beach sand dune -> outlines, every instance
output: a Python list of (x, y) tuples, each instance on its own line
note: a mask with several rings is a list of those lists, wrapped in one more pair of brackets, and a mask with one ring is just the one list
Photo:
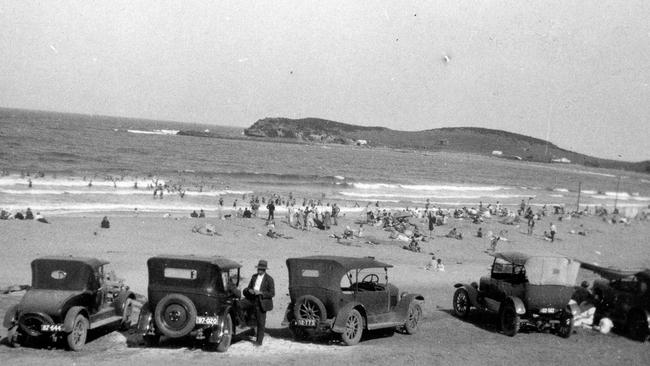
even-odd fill
[[(246, 338), (233, 344), (226, 354), (215, 354), (193, 348), (191, 344), (164, 343), (160, 348), (128, 347), (126, 334), (114, 332), (91, 341), (80, 354), (61, 350), (15, 349), (0, 344), (0, 359), (7, 364), (92, 364), (176, 363), (181, 364), (261, 364), (295, 365), (310, 364), (448, 364), (483, 365), (522, 364), (537, 365), (575, 363), (578, 359), (580, 364), (650, 364), (648, 344), (640, 344), (614, 334), (604, 335), (581, 328), (568, 341), (551, 334), (523, 333), (511, 338), (496, 332), (493, 317), (476, 315), (466, 322), (451, 316), (451, 301), (454, 283), (476, 281), (488, 271), (492, 259), (485, 252), (489, 245), (489, 239), (474, 237), (479, 226), (484, 233), (508, 230), (497, 250), (550, 250), (582, 260), (627, 268), (650, 267), (650, 223), (634, 221), (630, 226), (607, 224), (593, 216), (559, 222), (556, 217), (547, 217), (537, 223), (537, 235), (526, 236), (526, 226), (506, 226), (493, 219), (481, 225), (454, 219), (447, 225), (435, 228), (433, 238), (421, 243), (422, 253), (414, 253), (400, 248), (405, 242), (388, 240), (388, 232), (372, 226), (364, 226), (366, 235), (387, 239), (378, 244), (367, 244), (363, 238), (351, 240), (350, 245), (342, 245), (328, 235), (342, 233), (346, 225), (356, 228), (357, 214), (350, 214), (329, 231), (298, 231), (277, 220), (275, 230), (294, 239), (273, 239), (266, 236), (267, 227), (262, 219), (200, 219), (148, 216), (111, 218), (111, 229), (100, 229), (98, 217), (50, 217), (50, 225), (27, 221), (0, 221), (0, 246), (3, 250), (0, 266), (0, 288), (12, 285), (29, 284), (31, 280), (30, 261), (40, 256), (49, 255), (92, 256), (108, 260), (118, 276), (124, 278), (134, 291), (146, 295), (147, 279), (146, 259), (159, 254), (221, 255), (241, 263), (243, 278), (240, 288), (246, 285), (259, 259), (268, 259), (270, 273), (276, 280), (275, 308), (267, 317), (268, 336), (263, 347), (255, 348)], [(389, 274), (390, 280), (404, 291), (423, 293), (426, 300), (420, 333), (411, 336), (398, 333), (391, 337), (375, 332), (356, 347), (343, 347), (331, 338), (305, 343), (292, 342), (288, 330), (280, 325), (289, 300), (286, 258), (308, 255), (371, 256), (394, 265)], [(553, 243), (543, 240), (540, 235), (552, 219), (557, 224), (559, 240)], [(0, 295), (0, 314), (19, 301), (22, 292)], [(434, 272), (423, 269), (431, 257), (429, 252), (444, 260), (446, 272)], [(212, 223), (220, 235), (208, 236), (191, 232), (195, 224)], [(452, 227), (456, 227), (465, 235), (463, 241), (443, 237)], [(588, 236), (574, 235), (568, 233), (582, 224)], [(594, 279), (592, 273), (580, 272), (581, 278)], [(6, 336), (6, 329), (0, 329), (0, 337)]]

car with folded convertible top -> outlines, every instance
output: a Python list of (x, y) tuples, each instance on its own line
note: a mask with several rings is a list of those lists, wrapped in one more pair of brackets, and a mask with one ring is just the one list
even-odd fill
[(627, 270), (601, 266), (589, 263), (582, 263), (582, 267), (598, 274), (602, 277), (594, 281), (591, 291), (594, 304), (596, 308), (594, 316), (594, 323), (598, 324), (599, 320), (606, 317), (612, 321), (615, 330), (628, 335), (632, 339), (642, 342), (646, 341), (650, 335), (650, 269)]
[(574, 259), (551, 253), (500, 252), (502, 253), (488, 253), (494, 258), (489, 275), (481, 277), (479, 283), (464, 284), (460, 283), (455, 284), (456, 291), (453, 296), (453, 311), (460, 318), (468, 318), (472, 309), (490, 313), (498, 314), (497, 328), (506, 335), (513, 336), (523, 327), (532, 328), (540, 331), (550, 330), (567, 339), (571, 335), (573, 328), (573, 316), (579, 312), (579, 306), (569, 303), (574, 292), (580, 263)]
[(70, 350), (77, 351), (81, 350), (86, 342), (88, 331), (112, 324), (121, 324), (123, 328), (130, 326), (133, 307), (136, 296), (122, 280), (117, 279), (113, 271), (109, 271), (107, 266), (109, 262), (94, 258), (63, 256), (50, 256), (36, 259), (31, 262), (32, 274), (32, 284), (18, 304), (12, 307), (6, 312), (3, 325), (8, 329), (8, 341), (11, 346), (28, 345), (40, 345), (48, 342), (57, 343), (62, 340)]
[(394, 266), (369, 257), (311, 256), (299, 258), (290, 258), (286, 261), (288, 270), (290, 303), (286, 311), (283, 325), (287, 325), (296, 339), (303, 340), (309, 337), (332, 332), (339, 335), (344, 345), (354, 345), (360, 341), (364, 331), (377, 329), (402, 330), (409, 335), (417, 332), (424, 302), (424, 298), (421, 294), (402, 292), (388, 280), (388, 269)]
[(241, 294), (237, 288), (240, 277), (240, 264), (227, 258), (216, 256), (170, 255), (159, 255), (148, 259), (147, 263), (149, 276), (148, 291), (148, 302), (142, 306), (138, 323), (138, 333), (142, 335), (146, 346), (158, 346), (161, 336), (177, 339), (182, 338), (191, 338), (205, 342), (218, 353), (227, 351), (235, 334), (235, 330), (241, 317), (238, 303)]

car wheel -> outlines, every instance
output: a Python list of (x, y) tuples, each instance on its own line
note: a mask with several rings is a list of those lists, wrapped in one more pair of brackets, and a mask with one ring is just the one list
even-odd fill
[(293, 309), (293, 314), (296, 319), (315, 319), (319, 321), (327, 320), (327, 315), (325, 307), (321, 301), (314, 296), (310, 295), (304, 295), (299, 298), (295, 303)]
[(120, 326), (121, 330), (128, 330), (131, 326), (131, 318), (133, 311), (133, 301), (131, 298), (127, 298), (125, 303), (124, 305), (124, 309), (122, 315), (122, 320)]
[(422, 315), (422, 310), (420, 304), (413, 302), (409, 305), (408, 315), (405, 323), (404, 328), (407, 334), (414, 334), (418, 332), (418, 327), (419, 321)]
[(638, 341), (643, 342), (647, 339), (649, 334), (647, 317), (643, 311), (632, 311), (628, 316), (627, 329), (629, 337), (634, 340)]
[(216, 346), (216, 352), (226, 352), (231, 344), (233, 333), (233, 324), (232, 319), (230, 314), (226, 314), (223, 324), (223, 335), (221, 340)]
[(166, 336), (173, 338), (177, 338), (185, 336), (191, 332), (194, 328), (197, 314), (196, 308), (192, 301), (186, 296), (179, 294), (169, 294), (161, 299), (157, 305), (155, 310), (154, 317), (155, 323), (158, 329)]
[(557, 334), (563, 338), (569, 338), (573, 330), (573, 325), (574, 321), (573, 316), (570, 312), (564, 310), (560, 316), (560, 323), (557, 330)]
[(143, 341), (146, 347), (153, 347), (158, 346), (160, 340), (160, 336), (159, 334), (155, 334), (151, 335), (152, 334), (148, 334), (143, 336)]
[(359, 312), (355, 309), (352, 309), (348, 315), (346, 319), (344, 332), (340, 335), (342, 340), (345, 345), (350, 346), (357, 344), (360, 340), (362, 336), (363, 330), (363, 318)]
[(453, 298), (453, 308), (454, 312), (458, 317), (463, 318), (468, 318), (470, 311), (470, 306), (471, 306), (468, 292), (464, 288), (460, 288), (455, 291)]
[(502, 307), (499, 313), (500, 328), (505, 335), (510, 336), (514, 336), (518, 332), (520, 324), (520, 318), (516, 311), (515, 306), (511, 303), (505, 303)]
[(82, 314), (77, 314), (74, 320), (72, 330), (71, 332), (67, 334), (66, 339), (67, 345), (70, 350), (75, 351), (80, 351), (85, 344), (89, 327), (89, 322), (87, 318)]

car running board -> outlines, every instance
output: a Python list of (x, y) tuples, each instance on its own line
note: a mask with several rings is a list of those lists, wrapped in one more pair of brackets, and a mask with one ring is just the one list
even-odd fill
[(91, 324), (89, 329), (95, 329), (104, 326), (108, 324), (117, 322), (122, 320), (122, 316), (111, 316), (113, 317), (106, 318), (98, 321)]
[(404, 324), (404, 322), (384, 322), (386, 323), (382, 323), (368, 324), (367, 326), (368, 330), (373, 330), (377, 329), (393, 327), (400, 326)]

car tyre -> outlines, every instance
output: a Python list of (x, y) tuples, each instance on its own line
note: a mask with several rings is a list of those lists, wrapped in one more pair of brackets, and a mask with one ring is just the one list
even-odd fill
[(154, 318), (156, 326), (164, 335), (173, 338), (179, 338), (187, 335), (195, 328), (196, 322), (197, 311), (195, 306), (189, 298), (180, 294), (168, 294), (159, 301), (155, 309)]
[(356, 345), (361, 339), (364, 327), (363, 318), (359, 312), (355, 309), (352, 309), (346, 317), (345, 328), (344, 332), (341, 334), (341, 338), (344, 344), (348, 346)]
[(641, 342), (645, 342), (649, 334), (647, 317), (644, 311), (640, 310), (638, 311), (631, 311), (628, 317), (627, 329), (629, 337), (634, 340)]
[(453, 298), (453, 309), (455, 314), (459, 317), (465, 319), (469, 316), (470, 312), (470, 306), (471, 306), (468, 292), (464, 288), (460, 288), (455, 291)]
[(570, 312), (565, 310), (561, 314), (559, 319), (560, 323), (557, 330), (558, 335), (563, 338), (569, 338), (573, 331), (573, 325), (574, 321), (573, 316)]
[(324, 305), (319, 299), (314, 296), (310, 295), (304, 295), (297, 299), (294, 305), (293, 310), (293, 314), (296, 319), (316, 319), (322, 321), (327, 319), (327, 313)]
[(74, 319), (72, 328), (71, 332), (66, 335), (66, 343), (68, 348), (73, 351), (78, 351), (82, 350), (86, 342), (89, 326), (89, 322), (87, 318), (82, 314), (77, 314)]
[(499, 322), (500, 328), (503, 333), (508, 336), (512, 336), (516, 335), (519, 330), (520, 324), (520, 318), (516, 311), (515, 306), (511, 303), (505, 303), (502, 307), (499, 313)]
[(232, 341), (233, 333), (233, 324), (232, 319), (230, 314), (226, 314), (223, 324), (223, 335), (221, 340), (216, 346), (216, 352), (226, 352), (230, 346)]
[(421, 305), (413, 301), (409, 306), (408, 314), (407, 319), (404, 325), (404, 328), (407, 334), (417, 334), (419, 327), (419, 322), (422, 316), (422, 310)]

